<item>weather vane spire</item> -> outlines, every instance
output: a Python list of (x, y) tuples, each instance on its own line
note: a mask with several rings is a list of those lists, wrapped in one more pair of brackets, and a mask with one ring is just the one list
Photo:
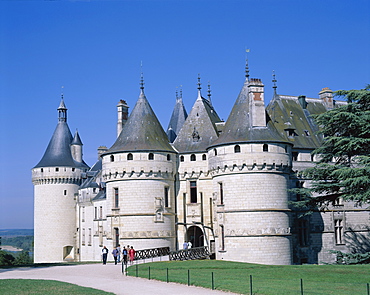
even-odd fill
[(141, 72), (140, 87), (141, 91), (143, 92), (144, 88), (144, 83), (143, 72), (142, 67), (143, 69), (142, 62), (141, 60)]
[(272, 74), (273, 80), (272, 78), (274, 93), (274, 97), (277, 96), (277, 88), (276, 81), (277, 83), (275, 72), (273, 69), (273, 76)]
[(212, 105), (211, 100), (211, 88), (210, 81), (208, 81), (208, 92), (207, 97), (208, 95), (208, 100)]
[(249, 82), (249, 76), (250, 78), (249, 72), (248, 57), (247, 53), (251, 52), (250, 51), (250, 49), (246, 49), (246, 60), (245, 73), (246, 81)]

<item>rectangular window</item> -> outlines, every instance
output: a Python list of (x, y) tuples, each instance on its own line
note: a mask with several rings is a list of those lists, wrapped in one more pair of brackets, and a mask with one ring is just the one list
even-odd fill
[(82, 239), (82, 245), (85, 245), (85, 228), (83, 228), (82, 231), (82, 236), (81, 241)]
[(99, 246), (102, 247), (103, 245), (103, 227), (101, 226), (99, 226)]
[(85, 207), (82, 207), (82, 222), (86, 221), (85, 220)]
[(220, 181), (219, 186), (220, 202), (221, 206), (222, 205), (224, 204), (223, 187), (223, 183), (221, 182)]
[(164, 203), (165, 207), (169, 207), (169, 187), (165, 187), (164, 190)]
[(99, 219), (103, 219), (103, 210), (101, 205), (100, 208), (99, 212), (100, 210), (99, 215)]
[(94, 219), (98, 219), (98, 210), (97, 209), (99, 208), (95, 207), (94, 208)]
[(88, 229), (89, 231), (88, 235), (89, 233), (88, 240), (88, 245), (91, 246), (92, 240), (92, 235), (91, 228)]
[(339, 219), (335, 220), (334, 219), (335, 231), (335, 240), (336, 244), (341, 245), (339, 244), (344, 244), (344, 241), (343, 236), (344, 238), (344, 233), (343, 220)]
[(222, 225), (220, 225), (221, 237), (220, 243), (220, 247), (222, 251), (225, 249), (225, 243), (224, 226)]
[(193, 203), (197, 203), (197, 186), (196, 181), (190, 181), (190, 202)]
[(298, 241), (300, 246), (304, 247), (308, 245), (308, 221), (306, 220), (299, 220), (298, 223)]
[(119, 244), (119, 229), (118, 228), (114, 228), (115, 234), (115, 246), (116, 248)]
[(118, 188), (114, 188), (114, 207), (117, 208), (119, 207), (119, 195)]

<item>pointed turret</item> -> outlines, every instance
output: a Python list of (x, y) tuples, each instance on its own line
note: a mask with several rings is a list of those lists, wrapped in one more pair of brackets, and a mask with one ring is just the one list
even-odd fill
[(67, 123), (67, 109), (64, 102), (63, 97), (62, 97), (60, 105), (57, 110), (59, 114), (57, 126), (50, 141), (48, 146), (41, 160), (34, 168), (41, 167), (49, 167), (60, 166), (75, 167), (77, 166), (72, 156), (70, 146), (73, 138)]
[(218, 133), (216, 123), (221, 122), (221, 120), (213, 107), (210, 103), (210, 101), (201, 96), (200, 78), (198, 78), (198, 96), (189, 114), (174, 143), (174, 145), (181, 153), (186, 152), (197, 152), (206, 151), (206, 149), (212, 142), (218, 138)]
[(71, 144), (71, 150), (72, 156), (75, 161), (80, 163), (83, 162), (82, 157), (83, 153), (82, 152), (82, 147), (83, 145), (81, 139), (77, 130), (76, 131), (74, 137)]
[(182, 98), (182, 91), (179, 98), (176, 94), (176, 103), (174, 108), (172, 114), (167, 130), (167, 135), (170, 142), (173, 142), (177, 136), (186, 119), (188, 115), (184, 106)]
[(108, 151), (108, 153), (112, 153), (126, 151), (138, 151), (142, 150), (169, 151), (173, 152), (173, 149), (169, 143), (167, 136), (149, 103), (144, 93), (143, 80), (141, 81), (141, 92), (136, 104), (116, 141)]
[(263, 89), (263, 85), (260, 79), (250, 79), (247, 77), (243, 86), (233, 107), (228, 119), (225, 124), (224, 130), (218, 139), (212, 145), (222, 145), (228, 143), (259, 141), (271, 142), (282, 141), (286, 141), (276, 130), (270, 119), (266, 114), (264, 106)]

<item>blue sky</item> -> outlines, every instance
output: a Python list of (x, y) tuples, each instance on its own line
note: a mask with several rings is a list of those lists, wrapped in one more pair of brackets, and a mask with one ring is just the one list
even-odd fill
[(250, 48), (248, 56), (251, 77), (261, 78), (265, 85), (265, 96), (267, 103), (272, 95), (272, 71), (275, 69), (279, 94), (318, 97), (318, 92), (325, 86), (333, 90), (363, 88), (370, 80), (370, 2), (366, 0), (350, 1), (259, 0), (221, 1), (194, 0), (178, 1), (2, 1), (0, 3), (0, 126), (1, 130), (0, 161), (0, 228), (33, 228), (33, 186), (31, 180), (31, 170), (40, 160), (57, 124), (57, 113), (63, 85), (64, 98), (68, 111), (68, 124), (73, 134), (77, 128), (84, 144), (84, 159), (91, 166), (97, 158), (97, 148), (101, 145), (112, 146), (116, 136), (116, 105), (120, 98), (125, 99), (132, 109), (139, 95), (140, 65), (142, 60), (146, 97), (166, 130), (175, 101), (175, 91), (182, 84), (184, 104), (189, 112), (197, 96), (197, 78), (200, 73), (203, 97), (207, 95), (207, 83), (211, 83), (213, 105), (221, 118), (226, 120), (244, 81), (245, 49)]

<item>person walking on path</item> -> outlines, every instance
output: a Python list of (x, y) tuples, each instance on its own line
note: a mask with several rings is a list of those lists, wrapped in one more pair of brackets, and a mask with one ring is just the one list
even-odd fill
[(124, 245), (123, 247), (122, 253), (123, 257), (123, 261), (124, 265), (127, 265), (128, 257), (128, 251), (125, 247)]
[(102, 250), (102, 253), (103, 265), (106, 265), (107, 260), (107, 256), (109, 252), (109, 251), (106, 247), (105, 245)]
[(129, 254), (129, 257), (131, 265), (132, 265), (135, 257), (135, 252), (136, 252), (133, 247), (132, 245), (131, 247), (128, 254)]
[(115, 247), (113, 251), (112, 252), (114, 259), (115, 265), (117, 265), (117, 261), (119, 252), (118, 251), (116, 247)]
[(121, 260), (121, 256), (120, 258), (121, 253), (121, 249), (120, 244), (118, 244), (117, 249), (118, 253), (117, 260), (118, 264)]

